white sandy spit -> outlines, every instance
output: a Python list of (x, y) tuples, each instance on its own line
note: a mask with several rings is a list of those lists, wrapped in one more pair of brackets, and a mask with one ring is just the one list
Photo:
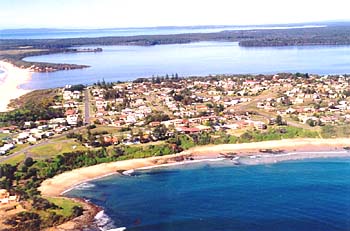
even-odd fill
[(7, 107), (11, 99), (15, 99), (31, 91), (29, 90), (25, 90), (20, 88), (19, 86), (27, 82), (31, 79), (32, 73), (29, 69), (22, 69), (15, 66), (10, 63), (4, 61), (0, 61), (0, 69), (5, 72), (0, 74), (0, 111), (3, 112), (9, 110)]

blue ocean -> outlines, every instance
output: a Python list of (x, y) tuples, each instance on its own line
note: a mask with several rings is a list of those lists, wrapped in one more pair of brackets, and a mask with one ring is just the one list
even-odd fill
[(236, 166), (230, 161), (208, 162), (138, 171), (132, 176), (114, 175), (87, 183), (69, 192), (69, 196), (83, 197), (104, 208), (103, 222), (99, 221), (101, 230), (106, 230), (125, 227), (127, 231), (211, 231), (215, 230), (226, 231), (341, 231), (350, 230), (350, 159), (338, 158), (340, 159), (317, 159), (279, 163), (270, 165)]

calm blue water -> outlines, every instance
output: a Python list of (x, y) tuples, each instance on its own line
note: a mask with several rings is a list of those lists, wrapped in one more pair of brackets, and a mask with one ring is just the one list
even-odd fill
[(106, 213), (114, 222), (113, 227), (127, 227), (127, 231), (182, 231), (186, 230), (211, 231), (215, 230), (226, 231), (339, 231), (350, 230), (350, 159), (325, 159), (294, 162), (288, 162), (271, 165), (245, 166), (233, 166), (222, 163), (198, 164), (144, 171), (138, 176), (112, 176), (92, 182), (93, 187), (71, 191), (68, 195), (88, 198), (93, 202), (105, 208)]
[(350, 46), (320, 46), (286, 47), (244, 48), (233, 42), (200, 42), (201, 43), (164, 45), (146, 47), (136, 46), (105, 46), (103, 52), (97, 53), (58, 54), (30, 57), (24, 59), (30, 61), (83, 64), (92, 65), (88, 68), (79, 70), (63, 71), (51, 73), (35, 73), (33, 79), (23, 88), (35, 89), (64, 86), (68, 84), (91, 84), (103, 78), (107, 81), (130, 80), (140, 77), (147, 77), (176, 73), (183, 76), (218, 74), (240, 74), (244, 73), (261, 74), (284, 72), (304, 72), (322, 74), (339, 74), (350, 73)]
[(322, 27), (325, 25), (298, 25), (290, 26), (287, 25), (283, 26), (204, 26), (182, 27), (165, 27), (143, 28), (124, 28), (102, 29), (16, 29), (0, 30), (0, 39), (39, 39), (62, 38), (94, 37), (117, 36), (151, 35), (162, 34), (171, 34), (194, 33), (204, 33), (219, 32), (225, 30), (254, 30), (277, 29), (307, 28)]

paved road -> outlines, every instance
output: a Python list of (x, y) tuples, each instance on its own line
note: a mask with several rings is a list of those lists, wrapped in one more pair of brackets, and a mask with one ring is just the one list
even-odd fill
[(90, 107), (89, 96), (90, 92), (89, 94), (89, 89), (85, 89), (84, 95), (85, 101), (84, 99), (85, 107), (85, 116), (84, 120), (85, 124), (90, 124)]
[[(237, 111), (241, 110), (242, 111), (253, 111), (257, 113), (257, 114), (266, 118), (267, 119), (274, 118), (276, 117), (275, 113), (272, 115), (269, 113), (261, 109), (256, 108), (257, 103), (265, 99), (270, 98), (276, 98), (277, 96), (276, 92), (273, 90), (268, 90), (270, 91), (266, 91), (262, 94), (258, 96), (252, 100), (246, 103), (239, 104), (233, 108)], [(306, 129), (310, 129), (310, 127), (304, 124), (298, 123), (300, 122), (293, 121), (290, 119), (288, 119), (287, 122), (288, 125), (300, 128)], [(254, 109), (250, 109), (251, 106)]]

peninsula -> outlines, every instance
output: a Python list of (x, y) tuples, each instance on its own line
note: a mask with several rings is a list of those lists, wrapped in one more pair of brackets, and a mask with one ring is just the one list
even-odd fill
[[(70, 227), (82, 227), (91, 222), (98, 209), (92, 205), (83, 201), (72, 200), (61, 196), (63, 192), (83, 182), (110, 174), (142, 167), (151, 167), (167, 164), (192, 163), (206, 159), (228, 159), (233, 165), (244, 164), (274, 163), (280, 161), (310, 158), (349, 157), (349, 136), (350, 106), (348, 100), (350, 96), (348, 75), (332, 75), (322, 76), (299, 73), (281, 73), (272, 75), (224, 75), (184, 78), (177, 75), (143, 78), (128, 82), (113, 83), (102, 80), (90, 86), (80, 85), (71, 85), (61, 88), (33, 91), (11, 102), (10, 106), (12, 110), (0, 114), (1, 188), (5, 189), (3, 203), (0, 209), (1, 228), (9, 230), (29, 230), (33, 227), (47, 228), (52, 226), (67, 227), (67, 220)], [(25, 71), (11, 66), (8, 71)]]

